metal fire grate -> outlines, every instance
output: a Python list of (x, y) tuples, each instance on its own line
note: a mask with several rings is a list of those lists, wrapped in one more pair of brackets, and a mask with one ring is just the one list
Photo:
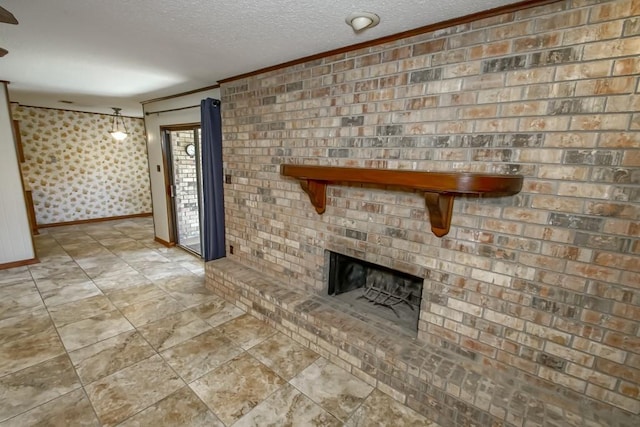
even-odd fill
[(363, 288), (362, 294), (359, 298), (363, 298), (371, 302), (376, 305), (380, 305), (391, 309), (398, 318), (401, 317), (396, 310), (395, 306), (404, 303), (414, 312), (414, 308), (409, 299), (412, 293), (405, 279), (400, 279), (380, 271), (375, 271), (368, 274), (366, 282)]

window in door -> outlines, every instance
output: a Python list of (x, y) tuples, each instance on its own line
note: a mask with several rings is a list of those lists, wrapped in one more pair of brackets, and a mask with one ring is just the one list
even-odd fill
[(202, 256), (201, 233), (202, 180), (201, 171), (200, 126), (195, 126), (190, 128), (168, 129), (164, 131), (166, 147), (170, 147), (170, 152), (171, 184), (170, 188), (173, 210), (174, 235), (178, 246)]

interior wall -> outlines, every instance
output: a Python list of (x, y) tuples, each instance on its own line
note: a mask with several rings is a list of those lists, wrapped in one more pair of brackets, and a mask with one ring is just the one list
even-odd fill
[(22, 182), (14, 139), (11, 115), (5, 81), (0, 83), (0, 213), (0, 264), (5, 264), (34, 259), (35, 255), (27, 213)]
[[(558, 387), (577, 401), (584, 395), (632, 414), (640, 414), (640, 195), (640, 57), (640, 2), (630, 0), (592, 1), (566, 0), (312, 61), (222, 84), (225, 173), (232, 179), (225, 186), (226, 239), (235, 248), (234, 259), (275, 276), (289, 286), (321, 293), (326, 277), (325, 250), (332, 250), (424, 277), (424, 288), (418, 340), (458, 353), (485, 366)], [(423, 195), (381, 186), (329, 185), (326, 212), (318, 216), (297, 180), (280, 176), (281, 163), (431, 171), (523, 174), (523, 190), (513, 197), (456, 197), (450, 233), (441, 239), (431, 234)]]
[(37, 223), (41, 225), (149, 213), (151, 209), (149, 177), (143, 119), (123, 117), (130, 134), (124, 141), (115, 141), (108, 132), (112, 124), (112, 115), (22, 106), (14, 103), (12, 107), (14, 119), (19, 121), (25, 159), (23, 170), (25, 182), (32, 188)]
[[(155, 233), (156, 237), (166, 242), (170, 242), (169, 217), (167, 206), (169, 199), (165, 179), (165, 174), (160, 127), (165, 126), (194, 123), (200, 123), (200, 101), (208, 97), (220, 99), (220, 89), (216, 88), (205, 91), (160, 101), (150, 102), (144, 104), (145, 117), (144, 118), (147, 135), (147, 145), (149, 166), (151, 181), (151, 189), (154, 221)], [(199, 107), (154, 114), (146, 114), (158, 111), (184, 108), (197, 105)]]

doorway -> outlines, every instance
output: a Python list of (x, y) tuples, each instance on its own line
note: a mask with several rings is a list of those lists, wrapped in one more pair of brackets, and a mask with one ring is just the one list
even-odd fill
[(202, 257), (202, 181), (201, 158), (201, 139), (200, 124), (196, 125), (178, 126), (163, 128), (162, 130), (170, 182), (169, 193), (171, 200), (173, 227), (173, 236), (177, 245)]

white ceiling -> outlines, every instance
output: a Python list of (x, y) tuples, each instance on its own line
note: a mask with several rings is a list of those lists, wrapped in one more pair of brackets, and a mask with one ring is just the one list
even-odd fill
[[(0, 46), (10, 51), (0, 61), (0, 80), (8, 80), (11, 100), (27, 105), (110, 113), (110, 106), (122, 107), (125, 115), (142, 116), (141, 101), (174, 94), (215, 84), (219, 80), (296, 59), (516, 2), (512, 0), (350, 0), (238, 0), (232, 1), (184, 0), (0, 0), (0, 5), (15, 15), (20, 25), (0, 24)], [(358, 11), (368, 11), (378, 14), (382, 20), (378, 26), (357, 35), (345, 22), (346, 15)], [(58, 103), (66, 99), (74, 104)]]

